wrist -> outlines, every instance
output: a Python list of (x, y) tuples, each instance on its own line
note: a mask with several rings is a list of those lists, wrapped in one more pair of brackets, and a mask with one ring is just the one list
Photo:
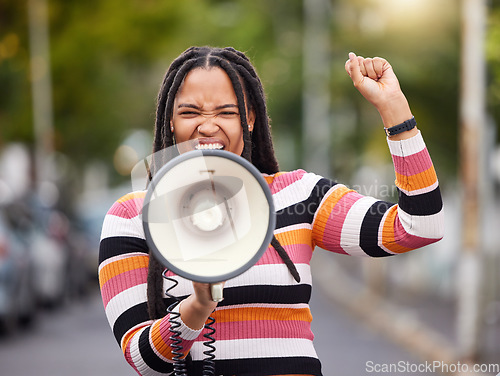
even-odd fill
[(416, 127), (417, 123), (414, 117), (413, 117), (401, 123), (396, 125), (389, 128), (384, 128), (385, 133), (390, 140), (396, 141), (406, 139), (412, 137), (418, 133)]
[(181, 316), (182, 321), (190, 328), (194, 330), (198, 330), (203, 327), (206, 321), (217, 305), (215, 302), (204, 304), (200, 302), (196, 299), (195, 295), (191, 295), (180, 303), (179, 312)]
[(381, 117), (383, 124), (386, 129), (401, 123), (413, 117), (407, 100), (405, 96), (401, 93), (402, 94), (392, 99), (387, 101), (382, 105), (378, 106), (377, 109)]

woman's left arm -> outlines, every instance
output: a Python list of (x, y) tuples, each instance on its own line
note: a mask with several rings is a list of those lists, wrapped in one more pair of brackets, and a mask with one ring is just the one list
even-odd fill
[[(363, 256), (382, 257), (406, 252), (435, 242), (443, 238), (443, 206), (437, 176), (423, 139), (417, 127), (388, 137), (388, 142), (394, 164), (399, 198), (397, 205), (362, 195), (340, 184), (333, 185), (324, 196), (319, 198), (321, 202), (315, 215), (313, 226), (314, 243), (321, 247), (335, 252)], [(386, 129), (409, 120), (412, 116), (408, 103), (400, 88), (399, 83), (389, 63), (383, 58), (363, 58), (351, 53), (345, 67), (355, 86), (368, 101), (375, 105), (381, 116)]]

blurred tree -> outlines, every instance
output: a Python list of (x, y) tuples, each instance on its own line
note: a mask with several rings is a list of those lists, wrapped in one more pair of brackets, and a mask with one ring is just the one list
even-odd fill
[[(396, 0), (337, 0), (333, 11), (336, 22), (332, 30), (334, 58), (332, 66), (333, 120), (334, 133), (333, 148), (334, 171), (343, 179), (349, 180), (353, 171), (361, 165), (377, 163), (389, 159), (384, 143), (380, 143), (381, 123), (378, 114), (356, 91), (351, 89), (351, 82), (343, 77), (343, 63), (351, 50), (364, 57), (381, 56), (387, 59), (392, 65), (433, 156), (434, 161), (442, 180), (454, 179), (456, 173), (457, 153), (459, 54), (459, 35), (458, 4), (455, 0), (403, 2)], [(340, 118), (339, 122), (335, 121), (336, 115)]]
[(31, 117), (31, 104), (29, 74), (29, 67), (27, 13), (25, 2), (14, 2), (7, 0), (0, 0), (0, 121), (0, 141), (6, 141), (15, 140), (28, 141), (32, 140)]
[(494, 120), (495, 121), (497, 142), (499, 141), (500, 121), (500, 47), (500, 2), (496, 1), (491, 1), (491, 6), (488, 23), (486, 47), (487, 61), (489, 69), (489, 88), (487, 97), (488, 103), (488, 109)]
[[(300, 126), (299, 105), (290, 106), (289, 101), (300, 103), (300, 80), (294, 80), (300, 70), (300, 30), (300, 1), (277, 1), (270, 4), (262, 0), (248, 3), (217, 1), (190, 0), (182, 2), (129, 1), (124, 3), (116, 0), (81, 2), (74, 1), (50, 0), (51, 67), (53, 80), (54, 125), (56, 149), (65, 153), (80, 164), (101, 159), (109, 160), (126, 132), (135, 128), (153, 129), (155, 100), (163, 74), (172, 59), (189, 46), (206, 44), (223, 46), (230, 45), (248, 52), (260, 71), (266, 88), (278, 98), (283, 96), (284, 100), (270, 101), (270, 106), (285, 114), (282, 124), (289, 123), (298, 133)], [(33, 143), (31, 112), (27, 31), (27, 11), (25, 3), (0, 0), (0, 82), (3, 88), (0, 106), (1, 136), (7, 140), (20, 140)]]
[[(187, 0), (182, 2), (142, 0), (119, 1), (115, 0), (87, 1), (50, 0), (51, 65), (53, 84), (55, 143), (57, 149), (70, 157), (80, 166), (95, 160), (105, 160), (111, 167), (112, 155), (130, 130), (140, 128), (152, 132), (156, 95), (163, 75), (172, 59), (190, 45), (231, 45), (246, 52), (257, 67), (268, 96), (269, 109), (281, 164), (286, 169), (300, 167), (299, 154), (302, 116), (301, 112), (303, 0), (286, 0), (239, 2), (224, 0)], [(389, 158), (380, 141), (380, 131), (378, 115), (353, 88), (343, 68), (348, 52), (352, 50), (363, 56), (383, 55), (393, 64), (431, 150), (441, 176), (455, 174), (457, 146), (458, 52), (459, 47), (457, 7), (454, 0), (412, 2), (423, 6), (417, 9), (403, 9), (396, 0), (331, 0), (331, 52), (332, 144), (331, 161), (336, 179), (347, 179), (360, 164)], [(26, 3), (0, 0), (0, 134), (3, 139), (32, 142), (32, 129)], [(490, 62), (498, 62), (497, 51), (490, 53)]]

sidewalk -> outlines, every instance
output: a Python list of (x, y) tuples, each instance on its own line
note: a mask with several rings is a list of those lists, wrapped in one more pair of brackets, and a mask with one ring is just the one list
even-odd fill
[[(404, 366), (408, 363), (413, 365), (422, 363), (420, 359), (410, 352), (383, 336), (375, 330), (368, 327), (361, 318), (355, 315), (340, 302), (332, 300), (324, 291), (325, 287), (314, 281), (313, 296), (310, 303), (313, 316), (312, 328), (315, 335), (315, 347), (322, 364), (323, 376), (360, 376), (378, 374), (386, 376), (400, 376), (402, 372), (375, 372), (376, 367), (380, 368), (385, 364), (400, 364)], [(436, 376), (435, 373), (424, 372), (413, 375)], [(333, 289), (334, 285), (328, 288)]]
[[(365, 289), (362, 283), (342, 270), (333, 256), (320, 251), (315, 253), (311, 264), (313, 269), (315, 291), (320, 301), (327, 300), (325, 308), (314, 307), (320, 304), (313, 298), (313, 312), (316, 332), (323, 336), (323, 331), (330, 331), (329, 342), (341, 347), (342, 357), (335, 359), (352, 367), (331, 374), (325, 363), (325, 376), (343, 374), (360, 376), (376, 373), (373, 367), (366, 367), (366, 362), (371, 361), (375, 364), (404, 364), (398, 373), (378, 373), (385, 375), (454, 375), (494, 376), (499, 372), (471, 373), (450, 372), (457, 366), (461, 364), (456, 352), (455, 343), (455, 311), (453, 303), (442, 300), (404, 297), (389, 301), (381, 299)], [(485, 365), (492, 364), (496, 366), (500, 361), (499, 339), (500, 335), (500, 325), (496, 322), (485, 335), (485, 348), (480, 362)], [(433, 371), (429, 373), (400, 372), (410, 368), (406, 362), (423, 370), (425, 364), (436, 362), (443, 363), (442, 372)], [(336, 316), (337, 323), (332, 321), (327, 325), (328, 317), (321, 317), (327, 315), (323, 310)], [(319, 353), (322, 361), (335, 356), (331, 354)], [(316, 347), (329, 346), (318, 341)], [(352, 360), (352, 352), (356, 352), (356, 360)], [(353, 334), (346, 337), (345, 332)]]

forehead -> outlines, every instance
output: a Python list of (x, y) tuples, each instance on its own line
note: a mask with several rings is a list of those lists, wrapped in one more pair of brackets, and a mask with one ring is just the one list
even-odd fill
[(236, 95), (231, 81), (228, 75), (222, 68), (216, 67), (212, 67), (208, 69), (204, 68), (195, 68), (187, 74), (177, 93), (177, 99), (198, 99), (209, 98), (214, 101), (217, 98), (227, 100), (236, 101)]

